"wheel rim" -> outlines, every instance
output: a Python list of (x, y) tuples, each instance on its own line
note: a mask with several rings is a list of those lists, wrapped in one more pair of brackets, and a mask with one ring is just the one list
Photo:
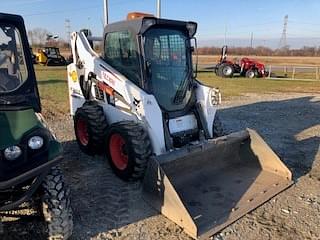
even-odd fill
[(125, 146), (126, 143), (123, 137), (119, 134), (113, 134), (110, 138), (109, 145), (109, 149), (111, 157), (111, 159), (114, 164), (119, 170), (123, 170), (127, 167), (128, 163), (128, 155), (126, 151)]
[(249, 71), (249, 78), (254, 78), (255, 74), (255, 73), (251, 71), (250, 73)]
[(81, 144), (84, 146), (88, 145), (89, 141), (89, 136), (88, 129), (86, 121), (82, 118), (79, 118), (76, 124), (76, 129), (78, 138)]
[(223, 68), (223, 71), (224, 75), (229, 76), (227, 75), (231, 75), (232, 71), (232, 68), (229, 66), (227, 66)]

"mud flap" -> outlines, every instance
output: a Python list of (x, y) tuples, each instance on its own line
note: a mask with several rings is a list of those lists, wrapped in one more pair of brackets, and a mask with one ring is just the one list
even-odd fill
[(143, 184), (143, 196), (146, 201), (165, 216), (183, 228), (185, 232), (195, 239), (204, 239), (213, 235), (287, 188), (293, 183), (291, 173), (278, 157), (257, 133), (253, 130), (247, 129), (197, 145), (189, 147), (156, 157), (150, 160)]

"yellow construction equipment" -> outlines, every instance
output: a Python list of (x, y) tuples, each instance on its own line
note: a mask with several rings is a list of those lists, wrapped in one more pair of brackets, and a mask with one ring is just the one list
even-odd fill
[(46, 47), (42, 49), (38, 49), (38, 51), (36, 55), (36, 60), (38, 64), (40, 64), (48, 66), (64, 66), (66, 65), (66, 61), (64, 57), (60, 54), (60, 52), (59, 48), (53, 47)]

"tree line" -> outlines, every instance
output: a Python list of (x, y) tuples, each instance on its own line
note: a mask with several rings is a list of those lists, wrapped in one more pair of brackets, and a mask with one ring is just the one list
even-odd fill
[(34, 28), (36, 29), (29, 30), (27, 31), (29, 42), (30, 45), (34, 48), (41, 48), (45, 46), (59, 47), (62, 48), (68, 48), (69, 44), (70, 43), (62, 39), (59, 38), (55, 39), (48, 37), (54, 35), (52, 34), (47, 30), (43, 28)]
[[(311, 47), (305, 46), (299, 49), (290, 49), (289, 47), (285, 47), (280, 49), (272, 49), (267, 47), (261, 46), (259, 46), (254, 48), (248, 47), (228, 47), (228, 55), (242, 55), (247, 56), (251, 55), (262, 56), (320, 56), (320, 47)], [(220, 55), (221, 53), (221, 48), (219, 47), (202, 47), (198, 48), (198, 54), (201, 55)]]
[[(262, 56), (320, 56), (320, 47), (313, 47), (305, 46), (299, 49), (290, 49), (289, 46), (279, 49), (272, 49), (267, 47), (261, 46), (252, 48), (250, 47), (228, 47), (228, 55), (240, 55), (247, 56), (251, 55)], [(35, 48), (40, 48), (46, 46), (53, 46), (63, 48), (69, 48), (69, 42), (62, 39), (52, 39), (48, 38), (48, 35), (53, 35), (49, 31), (43, 28), (35, 28), (27, 32), (29, 40), (31, 46)], [(221, 47), (198, 47), (198, 55), (221, 55)], [(95, 46), (96, 49), (100, 46)]]

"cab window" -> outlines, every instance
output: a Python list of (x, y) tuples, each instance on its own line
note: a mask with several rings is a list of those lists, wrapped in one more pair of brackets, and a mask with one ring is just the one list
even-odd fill
[(20, 34), (17, 28), (12, 25), (8, 24), (1, 23), (0, 26), (0, 92), (8, 92), (17, 89), (27, 78), (27, 72), (25, 60), (21, 38)]
[(139, 86), (141, 81), (140, 69), (139, 56), (137, 49), (137, 42), (134, 36), (128, 31), (121, 31), (119, 32), (114, 32), (106, 34), (105, 43), (105, 61), (117, 70), (134, 83)]

